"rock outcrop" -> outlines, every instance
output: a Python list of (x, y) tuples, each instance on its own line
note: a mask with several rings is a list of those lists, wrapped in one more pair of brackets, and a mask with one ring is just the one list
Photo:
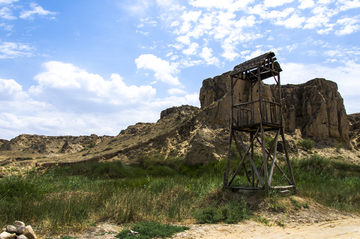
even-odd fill
[(42, 154), (57, 153), (74, 153), (80, 151), (85, 147), (91, 145), (92, 147), (106, 139), (111, 138), (111, 136), (98, 136), (94, 134), (87, 136), (55, 136), (33, 135), (23, 134), (14, 138), (9, 141), (4, 141), (0, 146), (0, 151), (20, 151), (30, 153), (38, 153)]
[(348, 119), (350, 123), (350, 135), (349, 135), (352, 146), (357, 150), (360, 150), (360, 113), (356, 113), (348, 115)]
[[(349, 129), (349, 124), (343, 102), (343, 99), (340, 94), (336, 83), (320, 78), (316, 78), (303, 84), (295, 85), (282, 85), (282, 91), (281, 91), (283, 106), (283, 114), (285, 131), (292, 132), (296, 129), (300, 129), (303, 137), (332, 142), (341, 142), (346, 148), (350, 148)], [(230, 88), (230, 71), (219, 76), (204, 80), (199, 96), (202, 109), (214, 104), (215, 106), (208, 122), (215, 125), (228, 126), (230, 107), (230, 94), (228, 93)], [(234, 87), (234, 102), (248, 102), (250, 87), (247, 82), (239, 80)], [(262, 92), (263, 97), (270, 100), (278, 97), (278, 92), (273, 85), (268, 85), (263, 83)], [(254, 91), (254, 99), (259, 93)]]

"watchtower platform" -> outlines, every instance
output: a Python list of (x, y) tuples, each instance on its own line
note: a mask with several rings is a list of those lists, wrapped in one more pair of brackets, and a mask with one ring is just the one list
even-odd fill
[[(224, 187), (227, 188), (243, 190), (251, 190), (288, 189), (293, 188), (296, 192), (296, 186), (286, 146), (284, 132), (282, 112), (281, 94), (280, 73), (282, 70), (273, 52), (268, 52), (264, 54), (247, 61), (236, 66), (230, 74), (230, 94), (231, 100), (230, 123), (229, 148), (227, 159), (227, 167), (224, 176)], [(247, 81), (250, 85), (249, 99), (246, 103), (234, 102), (234, 87), (238, 80)], [(262, 94), (263, 80), (273, 78), (275, 82), (275, 90), (278, 90), (277, 98), (265, 99)], [(277, 148), (279, 136), (281, 136), (285, 153), (286, 162), (279, 162), (277, 155)], [(233, 140), (241, 159), (240, 163), (235, 167), (230, 156), (231, 154), (231, 147)], [(273, 140), (270, 147), (266, 147), (264, 131), (274, 131), (276, 135)], [(273, 178), (275, 168), (288, 185), (274, 185)], [(247, 147), (240, 136), (239, 132), (244, 132), (249, 134), (250, 138), (250, 143)], [(261, 157), (257, 156), (257, 160), (254, 159), (254, 147), (257, 142), (260, 145)], [(247, 182), (242, 185), (236, 185), (235, 181), (242, 181), (239, 177), (241, 172), (243, 172)]]

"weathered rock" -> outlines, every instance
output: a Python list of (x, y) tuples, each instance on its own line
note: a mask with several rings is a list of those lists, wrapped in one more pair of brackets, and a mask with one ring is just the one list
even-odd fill
[(127, 129), (121, 131), (120, 134), (122, 135), (126, 134), (131, 135), (136, 135), (140, 133), (145, 130), (153, 124), (154, 123), (146, 123), (140, 122), (133, 125), (129, 125)]
[[(282, 86), (283, 116), (285, 120), (285, 130), (291, 132), (295, 130), (295, 128), (300, 128), (303, 137), (317, 139), (327, 141), (341, 142), (346, 148), (350, 148), (349, 131), (349, 124), (343, 102), (343, 99), (338, 91), (337, 84), (334, 82), (326, 80), (322, 78), (317, 78), (303, 84), (297, 85), (286, 85)], [(276, 96), (276, 91), (272, 93)]]
[(0, 235), (0, 239), (14, 239), (16, 238), (16, 234), (14, 233), (2, 232)]
[(354, 113), (356, 114), (351, 114), (347, 116), (348, 119), (350, 123), (350, 128), (349, 126), (350, 133), (349, 135), (351, 143), (354, 148), (358, 150), (360, 149), (360, 113)]
[(9, 140), (1, 139), (0, 140), (0, 147), (5, 143), (9, 142), (7, 141)]
[(15, 238), (18, 239), (29, 239), (24, 235), (19, 235)]
[(7, 225), (6, 228), (6, 232), (11, 233), (16, 233), (17, 228), (15, 226), (11, 225)]
[(19, 235), (24, 234), (25, 226), (21, 225), (21, 226), (16, 227), (16, 234)]
[(163, 110), (160, 115), (160, 120), (172, 114), (178, 114), (178, 116), (176, 116), (180, 119), (187, 116), (195, 113), (198, 112), (199, 108), (194, 106), (187, 105), (183, 105), (179, 107), (173, 107)]
[[(350, 148), (349, 131), (349, 124), (343, 102), (343, 99), (338, 91), (337, 84), (331, 81), (320, 78), (316, 78), (303, 84), (295, 85), (282, 85), (282, 91), (281, 91), (283, 106), (283, 114), (285, 131), (292, 132), (299, 127), (304, 138), (312, 138), (316, 140), (321, 140), (333, 142), (341, 142), (346, 148)], [(223, 127), (228, 127), (231, 101), (229, 91), (230, 78), (229, 73), (225, 73), (220, 76), (204, 80), (203, 85), (200, 91), (200, 101), (202, 109), (211, 107), (208, 123), (211, 125), (219, 125)], [(234, 87), (234, 103), (249, 102), (250, 88), (246, 81), (238, 80)], [(271, 100), (278, 99), (278, 91), (274, 85), (269, 85), (263, 84), (262, 89), (262, 93), (263, 99)], [(256, 85), (253, 89), (253, 98), (257, 100), (258, 94)], [(255, 114), (255, 121), (257, 117)]]
[[(225, 135), (227, 134), (222, 134), (218, 131), (224, 131), (222, 130), (212, 130), (208, 128), (202, 128), (197, 131), (195, 136), (191, 139), (189, 143), (190, 147), (185, 156), (184, 161), (185, 164), (190, 165), (205, 164), (216, 160), (220, 160), (226, 154), (227, 150), (228, 139)], [(226, 137), (217, 137), (220, 135), (224, 135)]]
[(55, 153), (65, 153), (77, 151), (81, 151), (84, 147), (88, 147), (90, 143), (95, 145), (105, 140), (112, 138), (111, 136), (102, 136), (100, 137), (94, 134), (87, 136), (55, 136), (33, 135), (23, 134), (14, 138), (9, 141), (1, 141), (3, 142), (0, 146), (0, 151), (17, 151), (29, 153), (40, 153), (44, 154)]
[(23, 234), (29, 239), (37, 239), (36, 235), (33, 230), (31, 226), (29, 225), (27, 226), (26, 226)]
[(68, 141), (66, 141), (65, 144), (64, 144), (59, 152), (62, 153), (74, 153), (80, 151), (84, 148), (81, 144), (74, 144)]
[(14, 225), (12, 226), (16, 228), (15, 233), (18, 235), (20, 235), (24, 233), (25, 227), (25, 223), (20, 221), (16, 221), (12, 224)]

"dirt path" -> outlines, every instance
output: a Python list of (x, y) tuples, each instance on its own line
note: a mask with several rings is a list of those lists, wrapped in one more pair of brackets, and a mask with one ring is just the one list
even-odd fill
[[(244, 221), (237, 224), (189, 224), (190, 230), (174, 235), (173, 238), (185, 238), (198, 239), (202, 238), (211, 239), (216, 239), (220, 238), (231, 239), (235, 238), (239, 239), (243, 238), (262, 239), (294, 239), (302, 238), (306, 239), (313, 238), (319, 239), (326, 238), (334, 238), (351, 239), (360, 238), (360, 218), (350, 218), (331, 221), (327, 221), (316, 223), (295, 223), (287, 224), (284, 228), (276, 225), (268, 226), (261, 223), (250, 220)], [(75, 236), (80, 239), (90, 238), (103, 239), (114, 239), (117, 233), (122, 230), (121, 226), (110, 224), (103, 224), (89, 230), (81, 235)]]
[(266, 226), (257, 222), (251, 221), (247, 221), (234, 225), (192, 225), (190, 230), (182, 233), (177, 234), (176, 238), (209, 238), (207, 239), (224, 238), (228, 239), (235, 238), (250, 238), (273, 239), (314, 238), (360, 238), (360, 219), (350, 219), (346, 219), (312, 224), (290, 225), (284, 228), (277, 226)]

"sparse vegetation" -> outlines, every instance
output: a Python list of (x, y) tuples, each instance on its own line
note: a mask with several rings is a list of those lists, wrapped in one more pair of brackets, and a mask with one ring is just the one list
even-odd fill
[(305, 150), (312, 150), (314, 148), (315, 144), (315, 142), (313, 140), (309, 139), (303, 139), (301, 140), (296, 144), (300, 147)]
[(105, 152), (103, 151), (108, 151), (114, 149), (112, 147), (108, 147), (103, 150), (101, 151)]
[[(247, 198), (237, 194), (222, 189), (223, 176), (226, 166), (226, 161), (217, 161), (204, 165), (199, 165), (191, 167), (183, 164), (179, 158), (169, 158), (165, 160), (160, 154), (155, 157), (143, 155), (138, 158), (139, 163), (135, 165), (125, 165), (118, 161), (101, 163), (92, 162), (65, 167), (55, 167), (42, 171), (33, 170), (26, 174), (20, 174), (16, 176), (8, 176), (0, 180), (0, 224), (5, 225), (17, 220), (25, 221), (45, 231), (72, 230), (80, 230), (97, 222), (110, 219), (118, 223), (133, 223), (147, 221), (160, 221), (164, 222), (179, 221), (189, 218), (195, 218), (198, 223), (215, 223), (219, 222), (236, 223), (251, 216), (251, 212), (246, 202)], [(349, 212), (360, 212), (360, 166), (335, 159), (322, 158), (316, 154), (310, 157), (301, 159), (292, 159), (293, 170), (300, 196), (311, 198), (318, 202), (330, 207)], [(270, 211), (281, 213), (285, 213), (288, 206), (301, 208), (309, 208), (309, 203), (299, 203), (294, 196), (291, 204), (287, 205), (280, 203), (279, 198), (275, 195), (266, 196)], [(279, 182), (283, 176), (274, 170), (273, 183)], [(234, 182), (240, 184), (247, 181), (245, 176), (238, 176)], [(232, 156), (236, 165), (239, 156), (234, 149)], [(257, 220), (266, 224), (266, 218), (258, 216)], [(285, 221), (279, 220), (278, 225), (283, 225)], [(255, 163), (259, 163), (257, 158), (255, 154)]]
[(343, 147), (342, 143), (338, 142), (340, 143), (335, 144), (334, 146), (336, 150), (336, 151), (340, 153), (340, 152)]

